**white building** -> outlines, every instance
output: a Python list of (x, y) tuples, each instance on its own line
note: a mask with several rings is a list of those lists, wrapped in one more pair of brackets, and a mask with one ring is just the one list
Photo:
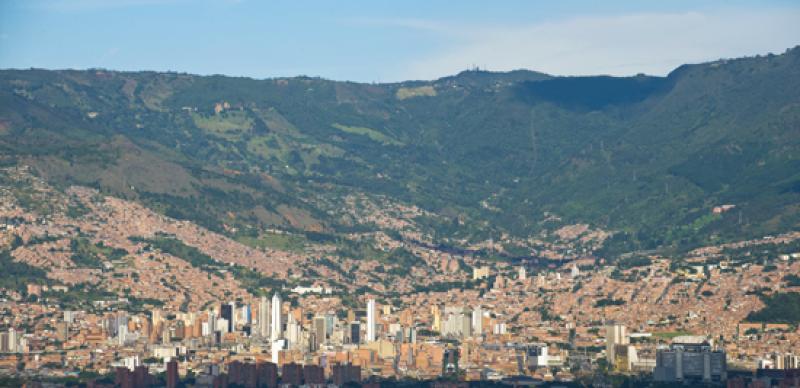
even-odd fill
[(473, 336), (481, 336), (483, 333), (483, 309), (479, 306), (473, 310), (472, 317), (472, 326)]
[(367, 309), (367, 325), (366, 342), (372, 342), (376, 340), (376, 307), (374, 299), (369, 299)]
[(271, 342), (276, 343), (274, 342), (278, 340), (282, 337), (281, 318), (281, 300), (280, 296), (276, 293), (272, 298), (271, 315)]
[(259, 331), (258, 332), (261, 338), (270, 338), (270, 304), (266, 296), (262, 296), (259, 303), (258, 322)]

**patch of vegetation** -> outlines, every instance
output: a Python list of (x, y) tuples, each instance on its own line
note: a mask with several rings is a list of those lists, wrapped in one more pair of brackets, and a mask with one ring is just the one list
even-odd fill
[(100, 288), (96, 285), (85, 283), (82, 283), (70, 286), (67, 292), (53, 291), (49, 291), (42, 294), (42, 299), (53, 300), (59, 303), (60, 308), (67, 310), (93, 309), (92, 303), (98, 301), (114, 301), (118, 299), (117, 294)]
[(239, 265), (230, 266), (230, 271), (236, 280), (239, 281), (240, 285), (251, 293), (258, 296), (268, 296), (276, 291), (285, 287), (286, 283), (284, 280), (275, 278), (268, 277), (259, 272), (253, 270)]
[(427, 86), (411, 87), (401, 87), (396, 90), (395, 95), (398, 100), (404, 100), (409, 98), (426, 96), (433, 97), (437, 95), (436, 91), (433, 86), (425, 85)]
[(365, 136), (369, 138), (374, 141), (382, 143), (386, 145), (402, 145), (402, 142), (399, 141), (376, 130), (367, 127), (349, 126), (342, 125), (342, 124), (335, 123), (331, 126), (333, 127), (347, 133)]
[(73, 253), (71, 259), (78, 267), (89, 268), (100, 268), (104, 260), (114, 261), (120, 259), (129, 253), (123, 249), (107, 247), (101, 242), (93, 244), (86, 238), (81, 237), (71, 239), (70, 246)]
[(173, 237), (167, 236), (157, 236), (153, 238), (144, 238), (135, 236), (128, 239), (135, 243), (143, 243), (148, 244), (153, 248), (157, 249), (188, 262), (194, 267), (208, 272), (217, 273), (217, 268), (222, 264), (198, 249), (187, 245), (181, 241)]
[(787, 287), (800, 287), (800, 276), (793, 274), (788, 274), (784, 276), (782, 280), (785, 282)]
[(594, 305), (596, 306), (594, 307), (616, 306), (624, 305), (625, 301), (621, 299), (605, 298), (596, 301)]
[(794, 292), (788, 293), (778, 293), (771, 295), (761, 295), (761, 300), (765, 303), (765, 307), (760, 310), (751, 313), (747, 316), (747, 320), (753, 322), (778, 323), (785, 323), (796, 324), (800, 323), (800, 293)]
[(228, 111), (217, 114), (207, 115), (192, 113), (192, 118), (196, 126), (217, 135), (225, 137), (229, 137), (233, 136), (234, 139), (243, 132), (248, 131), (252, 128), (254, 123), (252, 118), (248, 117), (244, 112), (234, 111)]
[(653, 337), (662, 339), (666, 340), (670, 340), (676, 337), (681, 336), (691, 335), (691, 333), (683, 331), (677, 331), (673, 332), (656, 332), (652, 333)]
[(89, 213), (89, 209), (81, 203), (76, 203), (75, 204), (71, 204), (67, 207), (66, 216), (72, 218), (79, 218)]
[(12, 249), (6, 250), (0, 250), (0, 268), (3, 268), (0, 272), (0, 288), (16, 290), (21, 293), (25, 294), (27, 284), (37, 284), (41, 285), (46, 284), (47, 279), (45, 271), (39, 268), (28, 265), (29, 264), (14, 261), (11, 251), (21, 244), (21, 240), (16, 240), (17, 244), (12, 244)]
[(652, 264), (652, 260), (646, 257), (640, 256), (634, 256), (630, 257), (622, 258), (616, 261), (616, 264), (620, 269), (625, 270), (637, 267), (644, 267), (648, 266)]

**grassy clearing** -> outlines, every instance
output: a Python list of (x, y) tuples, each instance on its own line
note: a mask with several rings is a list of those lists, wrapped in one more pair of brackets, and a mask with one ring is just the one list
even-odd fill
[(385, 145), (402, 145), (401, 142), (378, 131), (370, 128), (365, 127), (347, 126), (341, 124), (335, 123), (331, 126), (344, 132), (369, 137), (371, 140), (382, 143)]
[(691, 335), (693, 334), (688, 332), (682, 331), (679, 331), (675, 332), (658, 332), (652, 333), (652, 337), (668, 340), (670, 340), (676, 337), (681, 336)]
[(410, 87), (412, 88), (402, 87), (396, 91), (395, 95), (398, 100), (402, 100), (415, 97), (427, 96), (432, 97), (437, 95), (436, 91), (433, 86), (422, 86), (418, 87)]
[(220, 114), (207, 116), (195, 113), (192, 113), (192, 118), (196, 126), (209, 132), (216, 134), (225, 138), (235, 138), (240, 133), (251, 130), (253, 126), (253, 119), (247, 116), (245, 112), (230, 111)]

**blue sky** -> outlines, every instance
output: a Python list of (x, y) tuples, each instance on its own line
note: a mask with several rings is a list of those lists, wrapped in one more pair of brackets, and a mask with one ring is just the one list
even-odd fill
[(531, 69), (561, 75), (597, 74), (626, 75), (640, 73), (663, 75), (680, 64), (781, 51), (800, 43), (800, 1), (494, 1), (303, 1), (235, 0), (0, 0), (0, 68), (84, 68), (98, 67), (120, 70), (168, 70), (204, 74), (242, 75), (258, 78), (303, 75), (366, 82), (386, 82), (410, 79), (434, 79), (474, 66), (492, 70)]

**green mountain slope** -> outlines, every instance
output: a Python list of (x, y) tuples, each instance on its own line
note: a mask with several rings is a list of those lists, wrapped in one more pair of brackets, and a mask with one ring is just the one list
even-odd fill
[[(147, 72), (0, 70), (0, 153), (4, 163), (26, 163), (53, 182), (86, 184), (141, 202), (175, 217), (193, 220), (215, 230), (281, 228), (338, 234), (362, 227), (337, 215), (337, 204), (349, 193), (381, 195), (431, 211), (441, 217), (426, 220), (430, 233), (442, 242), (483, 240), (504, 233), (524, 239), (561, 224), (582, 222), (618, 232), (606, 245), (605, 254), (662, 247), (682, 249), (712, 242), (779, 232), (800, 227), (800, 48), (783, 54), (681, 66), (666, 77), (556, 77), (528, 71), (501, 73), (470, 71), (434, 81), (393, 84), (361, 84), (302, 77), (269, 80)], [(735, 204), (731, 212), (712, 214), (713, 206)]]

